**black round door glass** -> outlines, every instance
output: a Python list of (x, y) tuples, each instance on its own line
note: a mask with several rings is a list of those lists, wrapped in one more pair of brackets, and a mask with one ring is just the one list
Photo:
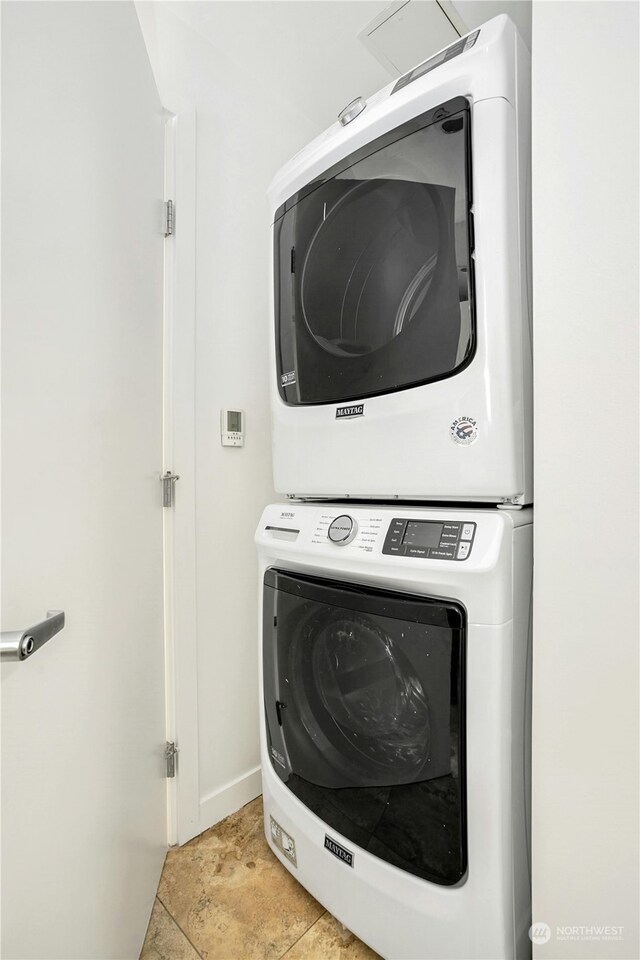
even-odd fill
[(459, 99), (394, 131), (359, 151), (287, 202), (274, 224), (276, 352), (280, 395), (289, 404), (341, 402), (393, 391), (451, 376), (471, 358), (474, 346), (469, 111), (467, 101)]
[(455, 604), (270, 569), (264, 576), (263, 667), (266, 740), (272, 769), (300, 801), (343, 838), (408, 872), (438, 883), (457, 883), (466, 869), (464, 718), (464, 612)]
[(451, 770), (449, 698), (451, 655), (449, 634), (419, 622), (405, 622), (386, 615), (322, 603), (309, 602), (295, 605), (288, 615), (279, 618), (279, 635), (288, 637), (282, 663), (286, 665), (284, 687), (279, 700), (293, 738), (286, 745), (291, 759), (295, 753), (297, 770), (315, 782), (326, 786), (405, 783), (446, 775)]
[[(314, 728), (313, 736), (334, 726), (344, 740), (345, 760), (363, 763), (368, 769), (375, 768), (388, 775), (391, 770), (405, 779), (423, 767), (430, 743), (429, 709), (425, 692), (410, 663), (389, 634), (370, 618), (355, 614), (336, 614), (321, 622), (305, 643), (310, 653), (311, 674), (317, 695), (309, 696), (309, 677), (303, 685), (309, 709), (303, 709), (307, 725)], [(293, 648), (292, 655), (295, 660), (302, 652)]]
[(363, 356), (386, 346), (428, 308), (427, 296), (438, 267), (439, 239), (445, 215), (429, 185), (381, 179), (353, 184), (333, 207), (318, 228), (310, 244), (302, 270), (301, 297), (304, 319), (311, 334), (320, 347), (336, 356)]

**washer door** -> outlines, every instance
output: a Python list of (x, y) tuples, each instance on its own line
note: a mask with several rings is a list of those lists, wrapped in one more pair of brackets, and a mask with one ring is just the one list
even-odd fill
[(289, 404), (336, 402), (383, 393), (450, 376), (470, 359), (473, 346), (471, 252), (469, 107), (461, 97), (405, 125), (359, 151), (300, 192), (285, 205), (275, 225), (276, 295), (276, 332), (279, 386), (282, 398)]
[(305, 804), (346, 837), (403, 868), (441, 882), (456, 882), (464, 871), (464, 812), (462, 724), (463, 693), (462, 654), (464, 615), (460, 606), (271, 570), (265, 575), (264, 636), (263, 652), (267, 738), (272, 764), (278, 775)]

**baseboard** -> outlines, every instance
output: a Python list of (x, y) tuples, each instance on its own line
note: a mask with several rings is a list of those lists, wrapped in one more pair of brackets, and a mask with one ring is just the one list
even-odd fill
[(261, 767), (258, 766), (220, 788), (200, 801), (200, 832), (202, 832), (236, 811), (262, 793), (261, 776)]

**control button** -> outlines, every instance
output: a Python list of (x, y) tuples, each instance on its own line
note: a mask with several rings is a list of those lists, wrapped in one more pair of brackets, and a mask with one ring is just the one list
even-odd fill
[(452, 546), (444, 548), (432, 548), (430, 551), (430, 558), (449, 559), (455, 559), (455, 548), (452, 544)]
[(445, 542), (449, 542), (456, 543), (458, 539), (458, 533), (450, 533), (443, 531), (441, 535), (441, 541)]
[(350, 102), (338, 115), (338, 119), (341, 125), (345, 126), (357, 117), (366, 107), (366, 102), (362, 97), (358, 97)]
[(391, 522), (389, 529), (389, 531), (393, 530), (394, 532), (399, 531), (404, 531), (407, 521), (399, 518), (394, 518)]
[(471, 523), (465, 523), (462, 527), (462, 532), (460, 538), (462, 540), (472, 540), (474, 535), (475, 524)]
[(357, 524), (354, 518), (347, 515), (340, 515), (331, 522), (328, 529), (328, 536), (329, 540), (337, 545), (345, 545), (351, 542), (355, 538), (357, 531)]
[(471, 547), (471, 542), (460, 542), (457, 553), (457, 557), (459, 560), (463, 560), (467, 558), (469, 554)]
[(429, 552), (428, 548), (411, 546), (407, 546), (406, 551), (406, 556), (425, 557), (429, 557)]
[(451, 532), (457, 535), (460, 530), (460, 523), (443, 523), (443, 532)]
[(385, 546), (382, 553), (389, 554), (404, 554), (404, 548), (400, 546)]

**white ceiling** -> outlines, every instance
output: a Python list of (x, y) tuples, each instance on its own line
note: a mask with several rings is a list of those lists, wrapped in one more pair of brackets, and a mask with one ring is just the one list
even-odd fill
[(388, 5), (388, 0), (250, 0), (221, 0), (213, 2), (179, 2), (168, 0), (163, 5), (201, 34), (217, 49), (263, 87), (268, 86), (283, 102), (283, 109), (290, 104), (319, 124), (319, 131), (332, 123), (341, 109), (356, 96), (367, 97), (389, 82), (389, 75), (357, 39), (358, 33)]

